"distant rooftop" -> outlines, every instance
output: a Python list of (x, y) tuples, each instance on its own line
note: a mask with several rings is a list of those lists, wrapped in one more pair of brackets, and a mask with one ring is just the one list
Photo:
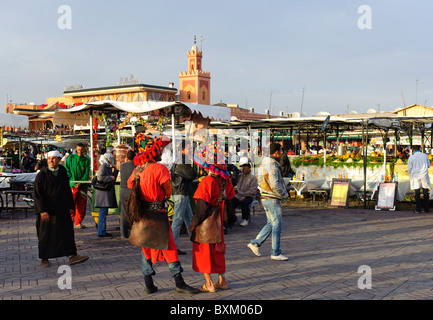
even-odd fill
[(92, 88), (73, 90), (64, 91), (64, 94), (82, 93), (96, 91), (101, 91), (112, 90), (121, 89), (134, 88), (139, 87), (145, 89), (161, 90), (177, 92), (177, 88), (171, 87), (160, 86), (144, 84), (127, 84), (129, 85), (113, 86), (93, 88)]

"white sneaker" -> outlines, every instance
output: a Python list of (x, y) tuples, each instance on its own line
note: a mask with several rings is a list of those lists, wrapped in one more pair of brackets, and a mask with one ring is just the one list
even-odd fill
[(281, 254), (277, 256), (271, 255), (271, 260), (282, 261), (287, 261), (288, 259), (288, 258), (284, 256)]
[(246, 246), (257, 256), (260, 257), (261, 255), (259, 251), (259, 248), (257, 246), (250, 243)]
[(248, 226), (248, 220), (244, 220), (239, 224), (244, 227), (247, 226)]

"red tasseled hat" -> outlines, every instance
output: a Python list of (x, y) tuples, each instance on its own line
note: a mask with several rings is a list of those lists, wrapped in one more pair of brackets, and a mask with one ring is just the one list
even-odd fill
[(135, 140), (138, 146), (138, 151), (136, 156), (134, 159), (134, 164), (138, 166), (143, 164), (152, 159), (156, 156), (156, 150), (161, 150), (167, 145), (171, 142), (169, 138), (165, 136), (161, 137), (156, 137), (142, 133), (136, 133)]

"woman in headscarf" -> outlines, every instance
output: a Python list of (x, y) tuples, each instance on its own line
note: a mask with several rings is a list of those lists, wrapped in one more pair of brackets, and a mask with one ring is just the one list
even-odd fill
[(111, 234), (106, 232), (106, 218), (108, 214), (108, 208), (117, 208), (117, 204), (115, 192), (114, 183), (116, 178), (116, 174), (113, 170), (112, 164), (114, 159), (112, 153), (106, 153), (101, 155), (99, 159), (100, 166), (97, 172), (97, 178), (99, 181), (112, 182), (112, 187), (108, 190), (95, 190), (95, 208), (99, 208), (98, 227), (97, 235), (100, 237), (111, 237)]
[[(230, 180), (230, 174), (224, 162), (224, 151), (220, 145), (216, 143), (209, 144), (201, 153), (200, 151), (194, 155), (194, 162), (200, 167), (204, 169), (208, 172), (208, 176), (201, 181), (193, 197), (196, 202), (196, 207), (191, 226), (189, 228), (192, 233), (191, 239), (193, 242), (193, 270), (204, 274), (206, 282), (198, 290), (205, 292), (214, 292), (218, 289), (229, 289), (225, 276), (225, 248), (223, 224), (224, 210), (225, 200), (230, 200), (236, 195), (232, 184)], [(212, 273), (218, 273), (219, 277), (217, 282), (213, 284), (211, 276)]]

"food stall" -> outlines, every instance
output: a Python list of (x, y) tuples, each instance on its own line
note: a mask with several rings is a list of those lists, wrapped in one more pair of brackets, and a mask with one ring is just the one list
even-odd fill
[(305, 183), (303, 189), (304, 192), (320, 189), (329, 191), (331, 189), (332, 179), (351, 179), (349, 195), (352, 195), (359, 191), (364, 190), (364, 181), (366, 181), (366, 191), (370, 192), (374, 190), (378, 182), (392, 179), (393, 175), (393, 162), (388, 162), (385, 167), (386, 173), (384, 173), (383, 156), (367, 156), (367, 162), (366, 173), (364, 176), (364, 159), (360, 153), (356, 154), (350, 152), (343, 155), (336, 155), (328, 156), (325, 163), (323, 156), (309, 156), (297, 157), (292, 160), (292, 166), (295, 172), (295, 177), (304, 177)]
[[(8, 113), (1, 113), (0, 118), (0, 149), (1, 151), (6, 144), (7, 144), (8, 140), (4, 136), (4, 128), (6, 128), (28, 129), (29, 125), (29, 121), (27, 116)], [(3, 164), (4, 163), (0, 163), (0, 172), (4, 171)]]
[[(7, 144), (7, 140), (4, 136), (4, 127), (24, 129), (28, 129), (29, 125), (28, 117), (27, 116), (5, 113), (0, 115), (0, 148)], [(0, 163), (0, 191), (10, 188), (10, 182), (16, 179), (22, 179), (24, 174), (18, 173), (7, 173), (2, 163)], [(0, 194), (0, 214), (2, 210), (8, 207), (8, 204), (3, 200), (2, 192)]]
[[(407, 173), (407, 158), (402, 158), (397, 152), (397, 147), (420, 144), (425, 152), (427, 145), (432, 150), (433, 132), (432, 127), (433, 115), (417, 115), (407, 116), (397, 112), (390, 115), (382, 116), (376, 113), (357, 116), (324, 116), (251, 120), (236, 120), (226, 124), (214, 123), (213, 128), (248, 128), (249, 132), (256, 130), (269, 130), (270, 140), (279, 142), (284, 146), (289, 146), (296, 155), (289, 155), (297, 179), (285, 178), (286, 184), (292, 184), (297, 194), (315, 189), (329, 189), (333, 178), (348, 178), (352, 180), (350, 194), (363, 192), (364, 200), (368, 194), (375, 191), (379, 182), (387, 180), (398, 179), (397, 201), (402, 201), (411, 190)], [(327, 141), (331, 135), (336, 142), (333, 152), (329, 153), (328, 143), (322, 143), (324, 150), (323, 154), (313, 155), (307, 155), (306, 145), (311, 141)], [(345, 148), (338, 142), (345, 137), (356, 137), (360, 147)], [(369, 152), (367, 143), (377, 139), (377, 144), (384, 149), (377, 152)], [(392, 152), (387, 151), (387, 147), (393, 147)], [(252, 162), (256, 167), (261, 164)]]
[[(176, 158), (176, 133), (179, 133), (179, 128), (190, 133), (202, 128), (207, 128), (211, 119), (219, 121), (230, 121), (230, 112), (228, 108), (190, 103), (178, 102), (150, 101), (128, 102), (106, 100), (97, 101), (67, 109), (55, 110), (54, 119), (54, 125), (70, 125), (87, 126), (90, 130), (90, 153), (92, 178), (97, 170), (97, 156), (98, 130), (102, 122), (104, 129), (101, 134), (105, 134), (104, 138), (106, 147), (116, 147), (120, 145), (120, 137), (121, 131), (125, 126), (133, 124), (133, 131), (140, 129), (159, 135), (167, 125), (171, 127), (170, 135), (172, 139), (171, 147), (167, 146), (172, 152), (172, 163)], [(91, 201), (92, 205), (92, 214), (97, 221), (98, 209), (94, 207), (94, 191), (92, 187)], [(108, 214), (119, 214), (118, 209), (110, 209)], [(118, 201), (119, 186), (117, 182), (116, 193)], [(115, 149), (115, 155), (122, 152)], [(135, 144), (128, 147), (135, 148)]]

